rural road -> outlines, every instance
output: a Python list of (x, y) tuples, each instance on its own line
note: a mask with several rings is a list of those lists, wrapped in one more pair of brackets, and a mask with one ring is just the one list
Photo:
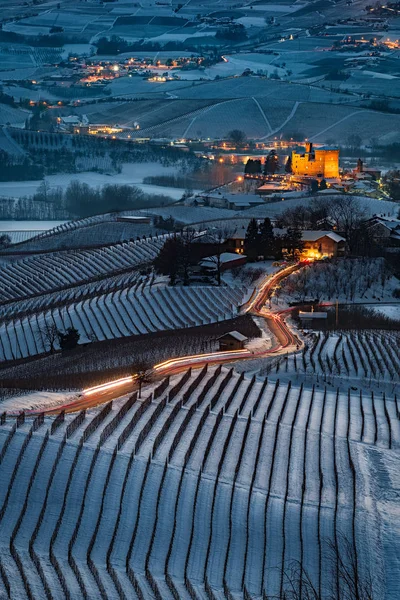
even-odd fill
[[(274, 289), (281, 281), (299, 268), (299, 263), (284, 268), (271, 276), (267, 276), (248, 302), (242, 306), (242, 313), (255, 315), (267, 320), (269, 328), (278, 342), (271, 348), (257, 351), (243, 350), (217, 352), (174, 358), (154, 366), (153, 371), (156, 377), (163, 377), (176, 374), (190, 367), (199, 368), (207, 364), (221, 364), (235, 361), (261, 358), (294, 352), (302, 347), (303, 343), (286, 323), (285, 318), (290, 314), (290, 310), (284, 310), (277, 312), (272, 312), (265, 307), (266, 300), (270, 297)], [(37, 410), (25, 411), (25, 415), (34, 415), (43, 412), (48, 415), (56, 414), (62, 411), (73, 412), (91, 408), (133, 392), (138, 388), (135, 375), (132, 375), (83, 390), (73, 401), (42, 411)]]

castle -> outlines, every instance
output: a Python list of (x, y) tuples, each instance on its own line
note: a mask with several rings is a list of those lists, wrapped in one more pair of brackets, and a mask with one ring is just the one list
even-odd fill
[(331, 147), (325, 146), (313, 149), (313, 144), (309, 142), (306, 146), (304, 153), (292, 152), (292, 159), (291, 166), (293, 174), (301, 176), (308, 176), (316, 178), (339, 178), (339, 149), (335, 147)]

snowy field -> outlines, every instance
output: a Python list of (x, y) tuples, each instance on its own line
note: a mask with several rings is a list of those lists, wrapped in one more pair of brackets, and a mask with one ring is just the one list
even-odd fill
[(400, 321), (400, 302), (397, 304), (378, 305), (374, 304), (371, 308), (377, 313), (382, 314), (391, 319), (395, 320)]
[[(284, 211), (290, 208), (294, 208), (298, 206), (305, 206), (314, 200), (310, 197), (292, 198), (287, 197), (284, 201), (267, 203), (235, 214), (236, 216), (261, 218), (263, 217), (279, 215)], [(399, 208), (398, 203), (385, 200), (381, 200), (369, 197), (357, 196), (357, 200), (361, 207), (365, 211), (367, 215), (372, 216), (375, 214), (390, 216), (397, 216)], [(329, 204), (330, 198), (324, 195), (324, 200)], [(331, 196), (332, 200), (336, 196)]]
[[(144, 163), (130, 164), (123, 164), (121, 173), (114, 174), (110, 175), (92, 172), (85, 172), (68, 174), (50, 175), (45, 177), (45, 180), (53, 190), (58, 187), (66, 189), (72, 181), (78, 181), (86, 183), (92, 187), (100, 187), (110, 184), (129, 185), (137, 187), (147, 194), (154, 195), (162, 195), (171, 198), (171, 202), (180, 199), (185, 191), (184, 189), (152, 185), (142, 183), (144, 178), (148, 176), (159, 175), (172, 175), (176, 173), (175, 167), (168, 167), (154, 163)], [(0, 197), (13, 197), (18, 198), (33, 195), (37, 190), (42, 181), (22, 181), (14, 182), (10, 182), (0, 182)]]
[(262, 378), (250, 378), (224, 368), (192, 371), (146, 388), (140, 400), (124, 397), (99, 409), (59, 418), (19, 419), (17, 428), (12, 418), (0, 427), (2, 483), (0, 494), (1, 591), (16, 600), (27, 598), (23, 582), (28, 582), (33, 600), (42, 599), (49, 588), (54, 598), (121, 598), (121, 589), (127, 598), (236, 598), (282, 597), (289, 584), (284, 573), (295, 561), (306, 570), (314, 586), (325, 594), (337, 584), (335, 597), (346, 597), (335, 559), (329, 558), (328, 543), (335, 539), (346, 563), (356, 559), (360, 581), (366, 581), (369, 572), (373, 574), (373, 598), (395, 600), (399, 597), (398, 563), (400, 531), (397, 496), (400, 440), (399, 406), (392, 396), (324, 391), (323, 385), (313, 389)]
[(14, 244), (26, 241), (40, 234), (45, 231), (61, 225), (66, 222), (60, 221), (0, 221), (0, 236), (4, 235), (8, 236), (13, 244)]
[(17, 231), (46, 231), (62, 225), (67, 221), (0, 221), (0, 233), (8, 233), (12, 234), (12, 232)]
[(74, 396), (69, 392), (54, 392), (40, 391), (38, 392), (28, 392), (25, 394), (2, 398), (0, 402), (0, 406), (1, 410), (16, 414), (20, 411), (31, 411), (45, 410), (52, 407), (56, 407), (74, 400)]

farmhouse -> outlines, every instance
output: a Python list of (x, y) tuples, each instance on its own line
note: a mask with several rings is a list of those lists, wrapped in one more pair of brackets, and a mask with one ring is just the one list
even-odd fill
[(244, 349), (246, 341), (248, 341), (247, 337), (236, 331), (231, 331), (218, 338), (219, 343), (219, 347), (221, 351), (232, 351), (237, 350)]
[(387, 248), (400, 248), (400, 220), (398, 219), (379, 216), (375, 216), (367, 221), (367, 226), (372, 239)]
[(237, 253), (229, 252), (224, 252), (219, 256), (212, 256), (205, 258), (200, 262), (200, 266), (203, 272), (212, 273), (216, 271), (219, 265), (221, 271), (222, 271), (244, 265), (246, 262), (246, 256), (242, 254), (238, 257)]
[(244, 249), (246, 234), (246, 228), (242, 227), (235, 232), (230, 235), (227, 241), (228, 248), (233, 250), (236, 254), (244, 254)]
[(207, 205), (218, 208), (225, 208), (233, 210), (242, 210), (256, 206), (264, 203), (263, 199), (251, 194), (241, 194), (227, 193), (220, 190), (215, 191), (205, 192), (197, 195), (195, 199), (197, 203), (204, 203)]
[(332, 257), (343, 256), (345, 252), (346, 242), (345, 238), (332, 231), (302, 231), (302, 238), (304, 245), (302, 253), (302, 258), (321, 258), (325, 256)]
[(59, 129), (72, 132), (79, 132), (79, 128), (83, 128), (87, 129), (89, 124), (89, 118), (85, 115), (80, 116), (74, 115), (67, 116), (62, 116), (58, 118)]
[(339, 178), (339, 149), (335, 147), (326, 146), (314, 148), (312, 143), (307, 143), (304, 153), (292, 151), (292, 161), (291, 166), (293, 174), (300, 176), (307, 176), (317, 178)]

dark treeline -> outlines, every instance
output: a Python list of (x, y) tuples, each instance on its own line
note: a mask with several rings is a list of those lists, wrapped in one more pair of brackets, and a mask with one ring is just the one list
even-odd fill
[[(112, 163), (113, 170), (117, 170), (124, 163), (157, 162), (166, 166), (176, 165), (185, 170), (200, 169), (209, 163), (190, 152), (183, 152), (179, 149), (168, 146), (157, 146), (153, 144), (137, 144), (123, 140), (117, 140), (98, 138), (94, 136), (83, 136), (62, 134), (49, 131), (13, 130), (12, 133), (15, 140), (28, 151), (31, 163), (44, 168), (44, 174), (49, 174), (63, 172), (77, 172), (81, 170), (77, 166), (82, 158), (92, 158), (109, 157)], [(29, 177), (26, 179), (36, 179), (42, 177)], [(24, 179), (23, 171), (19, 178)], [(9, 156), (9, 161), (15, 160)]]
[(18, 199), (12, 198), (2, 198), (0, 202), (0, 219), (5, 220), (60, 220), (87, 217), (98, 214), (167, 205), (173, 201), (167, 196), (147, 194), (135, 186), (110, 184), (99, 188), (94, 188), (85, 183), (73, 180), (64, 191), (61, 187), (51, 189), (45, 181), (41, 183), (36, 193), (32, 196)]
[[(161, 50), (166, 51), (179, 50), (193, 52), (206, 51), (216, 56), (219, 54), (218, 49), (214, 46), (201, 46), (191, 43), (189, 38), (184, 41), (169, 41), (164, 44), (157, 42), (152, 42), (141, 40), (128, 42), (123, 38), (114, 35), (109, 38), (105, 37), (100, 38), (96, 43), (98, 55), (107, 55), (138, 51), (143, 52), (148, 51), (152, 52)], [(202, 62), (203, 66), (208, 66), (208, 62)]]
[(285, 253), (289, 258), (294, 258), (300, 253), (303, 248), (302, 234), (297, 225), (288, 227), (286, 231), (280, 234), (275, 232), (269, 218), (265, 218), (259, 225), (255, 218), (249, 222), (244, 243), (244, 252), (250, 262), (259, 259), (272, 258), (281, 259)]
[(1, 198), (0, 203), (0, 219), (3, 220), (61, 220), (66, 220), (70, 218), (70, 215), (63, 209), (52, 203), (48, 203), (40, 201), (33, 201), (31, 197), (23, 197), (18, 199), (14, 198)]
[(44, 170), (36, 165), (27, 157), (19, 158), (12, 156), (1, 150), (0, 151), (0, 181), (14, 181), (35, 180), (42, 179), (44, 174)]
[(6, 43), (11, 42), (9, 43), (25, 44), (34, 47), (59, 48), (61, 49), (65, 44), (72, 43), (86, 43), (86, 38), (81, 38), (77, 35), (70, 35), (60, 32), (56, 33), (53, 35), (46, 35), (48, 34), (33, 36), (28, 36), (10, 31), (0, 30), (0, 42)]

